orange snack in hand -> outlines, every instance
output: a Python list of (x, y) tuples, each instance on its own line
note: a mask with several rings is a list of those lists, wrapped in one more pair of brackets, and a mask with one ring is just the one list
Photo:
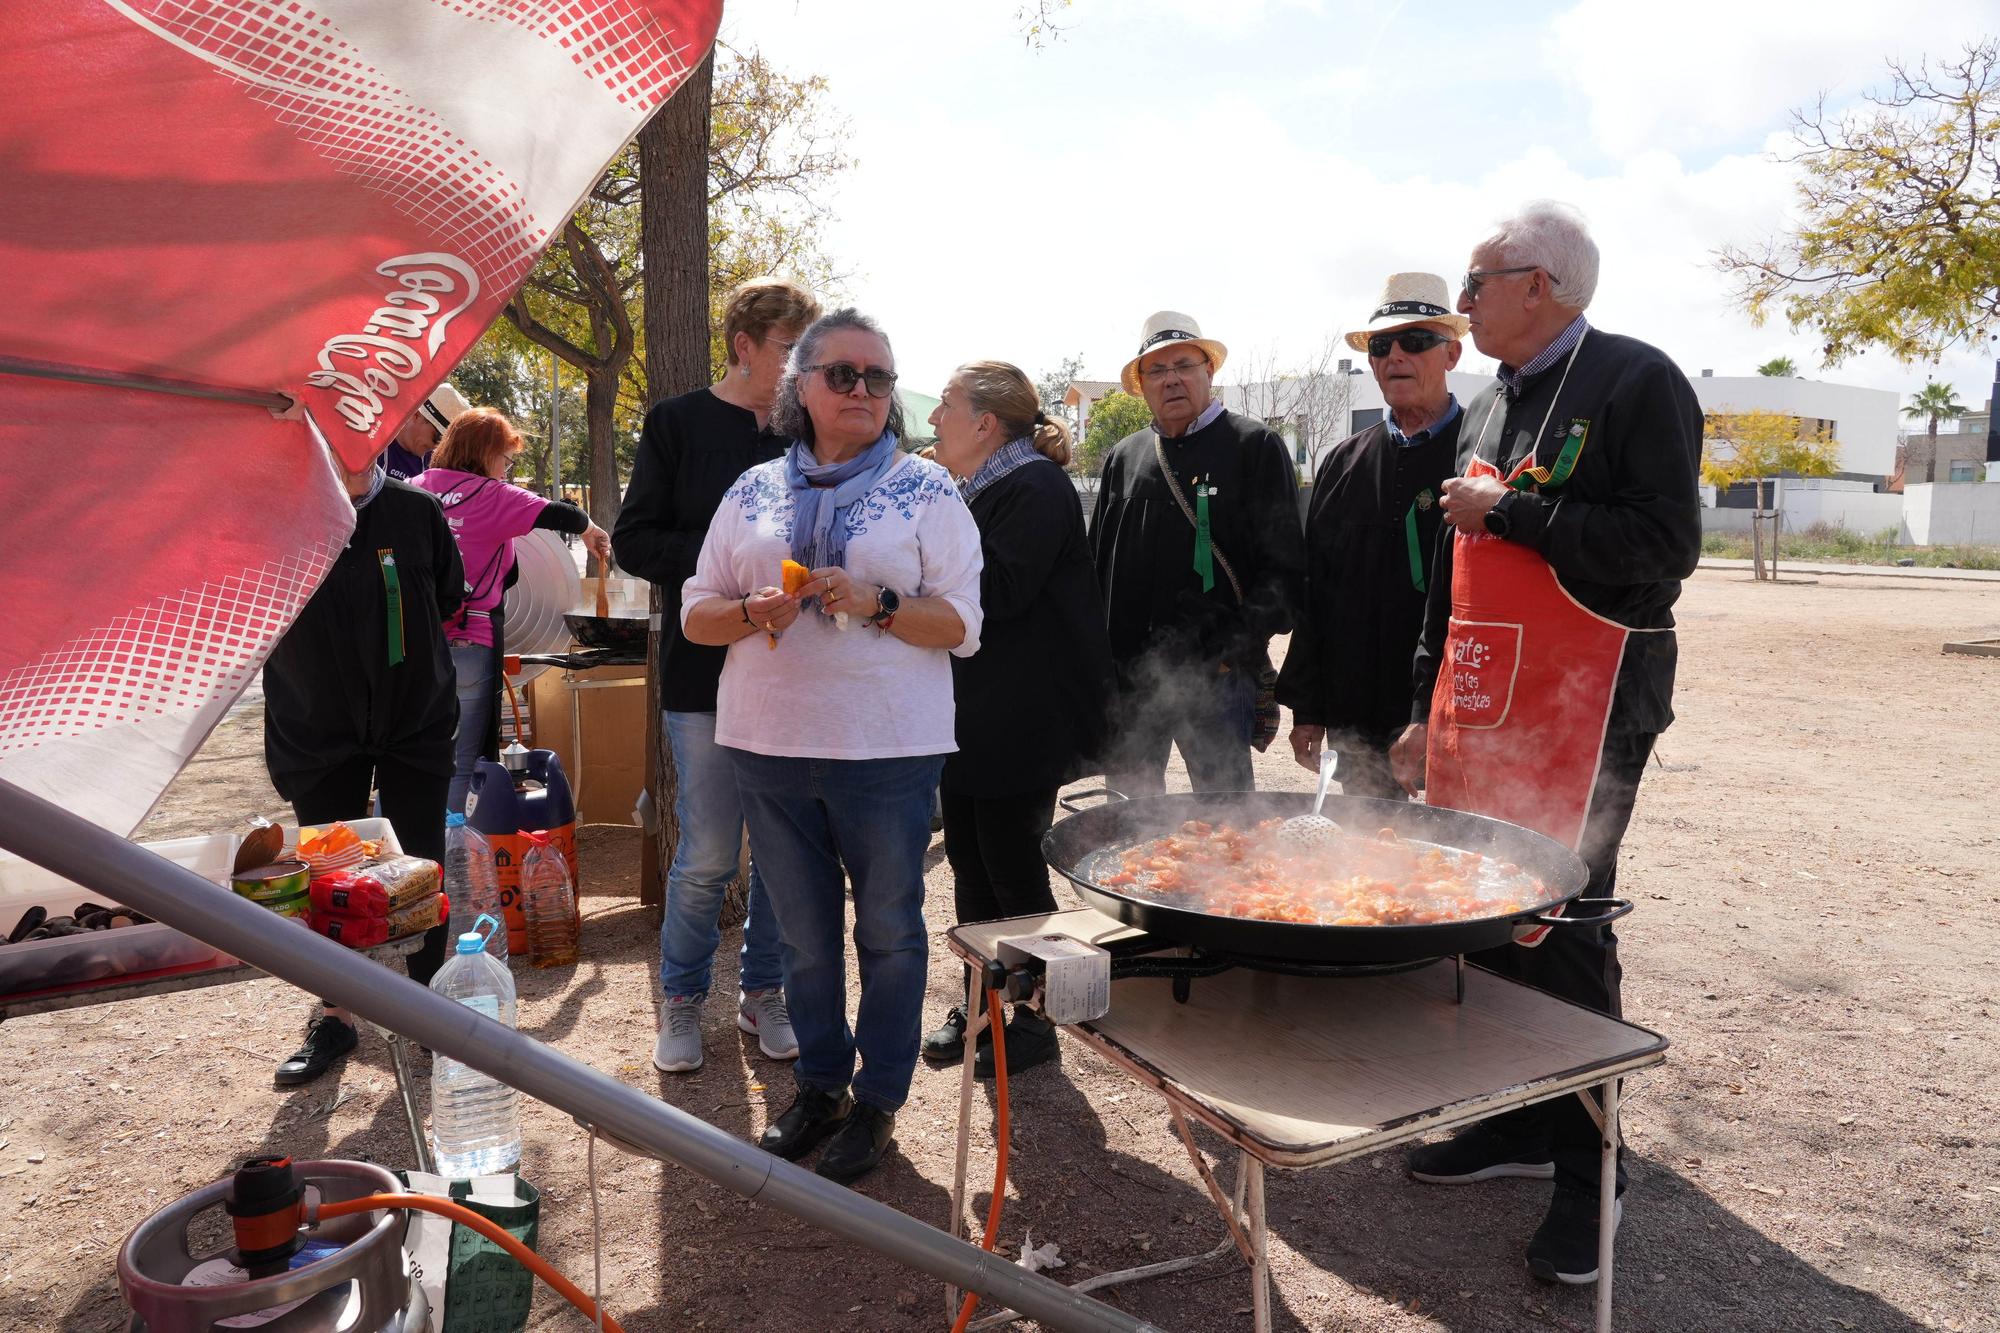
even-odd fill
[(811, 579), (810, 571), (807, 567), (793, 560), (786, 559), (781, 562), (781, 579), (783, 591), (789, 596), (797, 597)]

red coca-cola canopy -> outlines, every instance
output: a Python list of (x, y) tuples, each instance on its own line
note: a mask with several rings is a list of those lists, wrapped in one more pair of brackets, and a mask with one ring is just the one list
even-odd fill
[(352, 470), (367, 464), (487, 327), (605, 165), (707, 52), (721, 17), (716, 0), (8, 0), (0, 23), (0, 451), (11, 494), (29, 499), (0, 530), (0, 774), (123, 830), (133, 825), (251, 676), (338, 551), (353, 520), (320, 439)]

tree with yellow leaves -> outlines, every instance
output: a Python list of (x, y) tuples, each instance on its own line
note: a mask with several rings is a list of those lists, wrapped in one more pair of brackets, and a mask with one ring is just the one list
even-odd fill
[[(1764, 410), (1708, 414), (1705, 418), (1702, 479), (1722, 491), (1745, 480), (1755, 483), (1755, 506), (1752, 525), (1754, 578), (1776, 580), (1780, 511), (1765, 512), (1764, 479), (1793, 475), (1803, 477), (1829, 476), (1837, 471), (1838, 447), (1829, 427), (1807, 428), (1800, 417)], [(1771, 523), (1771, 555), (1768, 575), (1763, 555), (1762, 524)]]
[(1755, 248), (1727, 247), (1718, 252), (1718, 266), (1737, 280), (1736, 298), (1756, 323), (1781, 312), (1793, 329), (1811, 327), (1821, 339), (1823, 363), (1830, 366), (1857, 352), (1878, 346), (1905, 362), (1936, 361), (1948, 348), (1983, 345), (2000, 327), (2000, 38), (1968, 45), (1961, 58), (1936, 65), (1891, 63), (1891, 88), (1868, 97), (1870, 108), (1834, 117), (1822, 106), (1793, 116), (1798, 153), (1786, 159), (1799, 167), (1797, 224)]

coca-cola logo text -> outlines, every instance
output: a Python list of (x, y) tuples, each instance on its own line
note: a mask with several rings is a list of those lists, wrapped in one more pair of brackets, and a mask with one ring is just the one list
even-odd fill
[(318, 358), (320, 368), (306, 376), (307, 385), (337, 391), (335, 410), (350, 429), (364, 434), (372, 431), (384, 413), (384, 400), (396, 398), (402, 385), (417, 378), (444, 343), (450, 322), (477, 300), (481, 288), (475, 272), (459, 258), (438, 251), (394, 257), (377, 266), (376, 273), (396, 281), (359, 333), (337, 335), (325, 341)]

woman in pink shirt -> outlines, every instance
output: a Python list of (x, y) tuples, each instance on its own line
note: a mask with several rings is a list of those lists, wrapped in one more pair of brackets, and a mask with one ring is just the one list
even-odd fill
[(506, 480), (524, 442), (504, 415), (492, 408), (473, 408), (454, 418), (432, 457), (430, 467), (413, 482), (438, 498), (459, 549), (465, 572), (465, 600), (459, 612), (444, 625), (457, 677), (459, 716), (454, 743), (455, 770), (448, 793), (448, 810), (462, 813), (474, 765), (484, 744), (491, 718), (503, 637), (497, 630), (508, 572), (514, 564), (513, 539), (539, 527), (582, 536), (589, 551), (608, 562), (611, 554), (609, 536), (572, 503), (547, 500)]

